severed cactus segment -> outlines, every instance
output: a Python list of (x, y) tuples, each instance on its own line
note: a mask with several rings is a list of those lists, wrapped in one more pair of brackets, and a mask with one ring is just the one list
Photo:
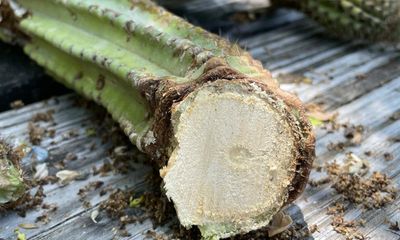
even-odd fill
[(15, 201), (23, 195), (25, 191), (25, 185), (23, 180), (21, 171), (18, 165), (18, 157), (7, 144), (0, 140), (0, 205)]
[(19, 4), (28, 11), (28, 15), (15, 22), (15, 27), (26, 36), (24, 46), (25, 52), (46, 69), (55, 79), (106, 107), (134, 144), (141, 150), (147, 153), (160, 168), (166, 194), (174, 204), (180, 221), (185, 227), (198, 226), (204, 237), (211, 238), (227, 237), (257, 229), (268, 224), (274, 215), (287, 204), (293, 201), (304, 189), (314, 156), (314, 136), (301, 104), (297, 98), (280, 90), (278, 84), (262, 66), (239, 47), (188, 23), (146, 0), (129, 1), (125, 0), (19, 0)]
[(356, 38), (377, 41), (387, 41), (392, 42), (400, 40), (400, 1), (394, 0), (339, 0), (335, 1), (327, 0), (303, 0), (299, 1), (291, 0), (285, 0), (281, 1), (277, 0), (273, 2), (277, 5), (284, 5), (298, 9), (302, 11), (322, 25), (327, 28), (329, 33), (338, 37), (346, 39), (351, 39)]

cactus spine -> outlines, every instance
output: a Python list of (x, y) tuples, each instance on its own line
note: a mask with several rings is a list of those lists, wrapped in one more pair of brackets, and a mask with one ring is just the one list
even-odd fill
[[(17, 2), (29, 13), (11, 24), (21, 35), (25, 34), (24, 47), (26, 53), (46, 69), (58, 81), (103, 105), (119, 123), (132, 142), (141, 150), (147, 153), (160, 168), (160, 173), (164, 180), (166, 194), (174, 203), (180, 222), (185, 226), (199, 226), (204, 237), (220, 238), (257, 229), (266, 225), (277, 212), (301, 193), (306, 183), (314, 155), (314, 135), (298, 99), (280, 90), (278, 84), (262, 66), (239, 47), (188, 23), (146, 0), (107, 0), (21, 0)], [(10, 24), (2, 24), (9, 29)]]

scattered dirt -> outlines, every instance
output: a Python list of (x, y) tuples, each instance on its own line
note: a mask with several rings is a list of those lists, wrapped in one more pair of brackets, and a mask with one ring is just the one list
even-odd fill
[(338, 215), (333, 216), (331, 225), (333, 226), (334, 231), (346, 237), (346, 239), (354, 239), (363, 240), (367, 238), (361, 233), (357, 231), (357, 227), (364, 226), (359, 222), (353, 220), (351, 221), (347, 221), (345, 220), (343, 215), (342, 214), (338, 214)]
[(351, 202), (355, 203), (360, 204), (367, 209), (380, 208), (384, 206), (389, 203), (391, 203), (396, 199), (397, 190), (391, 183), (390, 179), (385, 175), (378, 172), (374, 172), (371, 177), (366, 178), (362, 178), (358, 175), (344, 174), (340, 174), (334, 177), (334, 182), (332, 186), (338, 193), (342, 194), (345, 198)]
[(372, 154), (372, 151), (365, 151), (364, 154), (365, 155), (369, 157), (372, 156), (373, 152)]
[(398, 143), (400, 142), (400, 136), (394, 136), (396, 137), (392, 137), (388, 138), (388, 140), (389, 142)]
[(340, 141), (333, 143), (332, 142), (327, 145), (327, 148), (329, 151), (342, 152), (348, 147), (356, 146), (361, 144), (362, 140), (363, 140), (364, 128), (362, 125), (355, 125), (346, 123), (344, 124), (338, 124), (336, 123), (335, 125), (330, 131), (334, 132), (343, 131), (343, 135), (346, 139), (344, 141)]
[(390, 222), (390, 224), (389, 229), (395, 231), (400, 231), (399, 222), (397, 221), (395, 222)]
[(55, 135), (55, 130), (50, 128), (49, 127), (49, 126), (44, 127), (40, 125), (40, 122), (51, 122), (53, 126), (55, 124), (53, 116), (53, 115), (55, 111), (53, 110), (47, 110), (49, 111), (34, 114), (28, 124), (28, 128), (29, 138), (30, 142), (34, 145), (40, 145), (41, 142), (45, 136), (47, 136), (53, 138)]
[(386, 151), (383, 155), (383, 156), (386, 161), (390, 161), (394, 159), (394, 157), (391, 153), (387, 152)]
[(362, 140), (362, 136), (364, 131), (364, 127), (361, 125), (354, 125), (344, 124), (346, 125), (342, 125), (345, 129), (344, 136), (352, 143), (356, 145), (358, 145), (360, 144)]
[(130, 198), (133, 194), (133, 192), (125, 191), (120, 190), (122, 189), (118, 189), (111, 193), (108, 199), (104, 202), (100, 204), (100, 208), (101, 210), (105, 210), (110, 217), (116, 219), (114, 218), (119, 218), (125, 215), (125, 210), (128, 208), (129, 204), (129, 200)]
[[(89, 182), (89, 184), (84, 187), (80, 189), (79, 190), (77, 194), (79, 195), (79, 200), (84, 204), (82, 205), (86, 208), (90, 207), (90, 203), (86, 200), (86, 198), (89, 192), (97, 190), (101, 188), (104, 184), (104, 182), (100, 181), (92, 181), (94, 182)], [(105, 192), (104, 193), (105, 195)]]
[(26, 212), (33, 209), (42, 204), (45, 197), (46, 196), (43, 191), (43, 187), (39, 186), (36, 191), (34, 195), (32, 195), (28, 192), (18, 200), (8, 207), (5, 209), (9, 210), (13, 210), (17, 212), (19, 216), (24, 217), (26, 216)]
[(157, 233), (157, 232), (152, 230), (148, 230), (146, 233), (146, 235), (145, 239), (162, 240), (168, 240), (171, 238), (168, 235), (164, 234)]
[(331, 224), (336, 232), (342, 235), (346, 236), (346, 239), (359, 239), (361, 240), (366, 238), (363, 235), (357, 231), (357, 228), (364, 225), (364, 224), (363, 220), (357, 221), (353, 221), (355, 220), (349, 221), (345, 220), (344, 215), (346, 209), (344, 203), (339, 202), (335, 202), (332, 206), (328, 208), (327, 214), (332, 216), (332, 220)]
[(364, 222), (362, 219), (356, 220), (345, 220), (346, 204), (355, 204), (356, 207), (360, 207), (365, 210), (381, 208), (393, 202), (396, 198), (398, 189), (394, 186), (392, 182), (386, 175), (379, 172), (374, 172), (368, 176), (369, 167), (369, 163), (361, 159), (352, 153), (348, 153), (346, 161), (340, 165), (335, 162), (328, 164), (323, 168), (326, 172), (328, 176), (319, 180), (311, 180), (309, 185), (314, 186), (330, 183), (332, 188), (343, 197), (339, 201), (327, 208), (327, 214), (332, 216), (332, 220), (331, 224), (336, 232), (346, 237), (346, 239), (366, 239), (357, 229), (363, 226)]
[(309, 182), (310, 186), (315, 187), (317, 187), (328, 183), (331, 182), (331, 178), (329, 177), (326, 177), (322, 178), (318, 180), (310, 179)]
[[(289, 229), (277, 235), (270, 238), (269, 239), (276, 240), (285, 240), (300, 239), (304, 239), (308, 237), (311, 237), (313, 232), (317, 231), (317, 229), (316, 225), (312, 225), (308, 227), (303, 224), (300, 224), (295, 222), (292, 226), (289, 227)], [(253, 239), (268, 239), (264, 232), (260, 232), (264, 234)], [(246, 239), (252, 239), (245, 235), (244, 236), (243, 240)]]

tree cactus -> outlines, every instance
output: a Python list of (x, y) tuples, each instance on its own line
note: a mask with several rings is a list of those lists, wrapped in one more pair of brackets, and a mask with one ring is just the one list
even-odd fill
[[(11, 17), (2, 26), (13, 34), (17, 28), (19, 42), (23, 44), (25, 52), (60, 82), (104, 106), (120, 124), (128, 137), (141, 151), (146, 152), (159, 167), (166, 194), (174, 204), (181, 224), (187, 227), (198, 226), (204, 237), (220, 238), (257, 229), (268, 224), (275, 214), (299, 195), (305, 186), (314, 156), (314, 136), (301, 104), (297, 98), (281, 90), (268, 71), (238, 46), (188, 23), (146, 0), (39, 0), (19, 0), (19, 5), (29, 13)], [(10, 4), (2, 4), (3, 12), (9, 12)]]
[(340, 0), (336, 1), (322, 0), (305, 0), (301, 1), (297, 1), (297, 7), (326, 28), (330, 33), (340, 37), (349, 39), (354, 38), (383, 41), (396, 41), (400, 40), (400, 2), (391, 0)]

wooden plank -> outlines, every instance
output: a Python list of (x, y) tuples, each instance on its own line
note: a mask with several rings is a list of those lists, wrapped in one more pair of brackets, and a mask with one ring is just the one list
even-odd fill
[[(110, 141), (103, 143), (101, 137), (88, 137), (85, 130), (89, 127), (96, 129), (100, 127), (93, 120), (95, 113), (84, 108), (75, 105), (76, 96), (70, 95), (27, 106), (19, 110), (8, 111), (0, 114), (0, 132), (9, 142), (27, 142), (28, 135), (27, 130), (28, 123), (34, 114), (51, 110), (55, 111), (53, 115), (55, 122), (53, 127), (56, 131), (56, 137), (42, 140), (41, 147), (49, 152), (50, 157), (45, 162), (54, 173), (55, 169), (50, 167), (55, 163), (64, 159), (67, 153), (73, 153), (77, 155), (77, 160), (66, 163), (66, 169), (90, 173), (93, 166), (100, 167), (104, 161), (110, 161), (107, 152), (111, 145)], [(92, 221), (88, 216), (93, 208), (85, 209), (77, 194), (80, 189), (94, 181), (104, 181), (102, 188), (89, 193), (86, 199), (92, 206), (97, 207), (99, 203), (107, 198), (109, 193), (99, 197), (99, 191), (108, 187), (119, 188), (131, 188), (141, 192), (145, 188), (144, 179), (149, 170), (148, 166), (141, 164), (131, 163), (136, 170), (126, 175), (116, 174), (110, 174), (104, 177), (92, 176), (84, 180), (74, 182), (65, 186), (58, 184), (44, 185), (45, 198), (44, 203), (57, 204), (58, 208), (56, 212), (50, 214), (51, 221), (47, 224), (37, 223), (40, 227), (26, 232), (28, 238), (47, 232), (69, 220), (81, 217), (85, 220)], [(13, 231), (20, 223), (33, 223), (45, 210), (38, 208), (27, 213), (26, 218), (21, 218), (14, 212), (9, 211), (0, 215), (0, 236), (7, 239), (14, 239)], [(94, 232), (106, 231), (103, 225), (97, 225), (92, 222)], [(74, 130), (78, 135), (66, 140), (62, 138)], [(113, 226), (112, 220), (107, 220), (107, 226)], [(31, 167), (33, 162), (28, 162), (25, 170)], [(70, 239), (76, 239), (77, 235), (69, 235)], [(97, 145), (96, 149), (91, 148), (92, 143)], [(44, 123), (40, 126), (45, 127), (49, 123)], [(143, 224), (147, 227), (148, 223)]]

